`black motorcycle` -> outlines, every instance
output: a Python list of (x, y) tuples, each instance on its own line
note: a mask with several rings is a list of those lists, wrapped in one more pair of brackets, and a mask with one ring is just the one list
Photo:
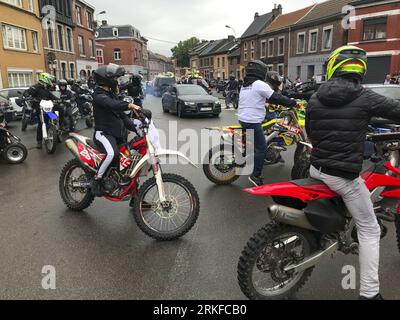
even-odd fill
[(11, 132), (5, 128), (6, 125), (3, 111), (0, 111), (0, 154), (8, 163), (13, 164), (19, 164), (25, 161), (28, 155), (27, 148), (21, 143), (21, 139), (15, 135), (11, 134)]
[(74, 93), (75, 99), (75, 103), (73, 103), (73, 107), (77, 107), (79, 111), (80, 115), (80, 118), (85, 120), (85, 125), (86, 123), (87, 128), (92, 128), (94, 125), (93, 104), (93, 100), (92, 93), (93, 95), (93, 90), (85, 88), (81, 86), (75, 91), (73, 91)]
[(25, 132), (28, 126), (34, 126), (38, 124), (39, 122), (38, 112), (33, 109), (33, 103), (32, 99), (26, 98), (21, 96), (20, 98), (16, 99), (16, 102), (18, 106), (22, 107), (22, 116), (21, 125), (22, 123), (21, 129), (24, 133)]

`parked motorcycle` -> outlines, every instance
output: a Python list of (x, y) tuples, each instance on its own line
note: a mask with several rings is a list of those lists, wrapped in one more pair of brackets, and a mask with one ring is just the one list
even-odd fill
[(0, 110), (0, 155), (10, 164), (19, 164), (23, 163), (26, 159), (28, 155), (28, 151), (26, 147), (21, 143), (21, 139), (17, 136), (13, 135), (10, 131), (6, 129), (6, 124), (3, 112)]
[[(323, 258), (331, 255), (337, 251), (347, 254), (358, 254), (358, 242), (356, 225), (340, 196), (331, 190), (320, 181), (313, 179), (306, 179), (283, 183), (273, 184), (245, 190), (249, 194), (259, 196), (270, 196), (276, 204), (267, 209), (272, 222), (261, 229), (250, 239), (240, 258), (238, 266), (238, 279), (241, 290), (250, 299), (282, 299), (289, 298), (303, 286), (311, 275), (314, 268)], [(363, 173), (362, 177), (371, 193), (371, 197), (381, 230), (382, 238), (387, 235), (387, 228), (384, 223), (395, 223), (399, 247), (400, 251), (400, 177), (399, 161), (400, 143), (400, 133), (395, 131), (390, 133), (372, 133), (368, 134), (368, 140), (376, 145), (375, 163), (371, 169)]]
[[(179, 152), (164, 150), (156, 150), (148, 134), (149, 126), (147, 121), (143, 119), (142, 124), (143, 137), (137, 138), (125, 144), (120, 147), (120, 168), (110, 168), (102, 180), (105, 190), (104, 199), (116, 202), (126, 201), (135, 198), (134, 215), (137, 224), (144, 233), (157, 240), (166, 241), (177, 239), (189, 232), (195, 224), (198, 218), (200, 207), (199, 197), (193, 185), (183, 177), (173, 174), (163, 174), (158, 156), (179, 156), (195, 167), (189, 159)], [(98, 149), (94, 142), (90, 139), (77, 134), (70, 134), (70, 138), (66, 141), (66, 145), (75, 158), (67, 163), (62, 171), (59, 184), (61, 197), (68, 208), (74, 211), (81, 211), (87, 209), (95, 199), (91, 191), (91, 186), (96, 172), (104, 156)], [(154, 175), (139, 188), (139, 181), (141, 177), (147, 177), (151, 171)], [(129, 182), (121, 178), (129, 176)]]
[[(233, 183), (240, 177), (236, 172), (246, 166), (246, 152), (251, 146), (246, 138), (246, 134), (241, 126), (230, 126), (222, 128), (206, 128), (212, 131), (218, 131), (221, 135), (221, 144), (212, 148), (209, 152), (203, 166), (203, 172), (210, 181), (218, 185), (228, 185)], [(288, 147), (299, 144), (306, 141), (306, 137), (301, 125), (298, 110), (295, 108), (287, 108), (280, 106), (275, 106), (273, 112), (278, 111), (277, 116), (273, 115), (271, 120), (264, 123), (263, 127), (268, 147), (265, 165), (272, 165), (283, 162), (281, 153), (287, 151)]]

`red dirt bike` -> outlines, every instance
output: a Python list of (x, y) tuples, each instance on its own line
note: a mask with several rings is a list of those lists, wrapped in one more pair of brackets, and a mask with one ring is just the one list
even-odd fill
[[(144, 233), (157, 240), (166, 241), (178, 239), (190, 231), (198, 219), (200, 207), (199, 197), (196, 190), (191, 183), (182, 177), (174, 174), (163, 174), (161, 168), (159, 160), (159, 156), (176, 156), (184, 158), (187, 162), (196, 167), (189, 159), (179, 152), (166, 150), (160, 150), (157, 154), (148, 134), (148, 125), (143, 125), (142, 130), (144, 134), (143, 138), (135, 139), (120, 147), (120, 168), (110, 168), (103, 178), (103, 183), (105, 191), (104, 198), (114, 202), (128, 201), (134, 197), (135, 201), (133, 213), (137, 224)], [(59, 184), (61, 197), (68, 208), (74, 211), (82, 211), (88, 208), (95, 199), (91, 191), (91, 185), (98, 167), (105, 155), (101, 153), (95, 143), (89, 138), (76, 134), (70, 134), (70, 138), (66, 142), (67, 147), (76, 158), (68, 162), (62, 171)], [(155, 175), (139, 188), (139, 177), (147, 177), (151, 171)], [(126, 182), (125, 176), (129, 176), (130, 181)]]
[[(358, 254), (358, 243), (356, 226), (342, 199), (322, 182), (314, 179), (306, 179), (263, 186), (245, 190), (249, 194), (259, 196), (270, 196), (276, 204), (268, 208), (268, 212), (272, 223), (265, 226), (254, 235), (249, 241), (243, 252), (238, 265), (238, 280), (242, 291), (249, 299), (260, 300), (288, 299), (304, 285), (311, 275), (314, 268), (323, 258), (331, 255), (337, 251), (347, 254)], [(398, 243), (400, 251), (400, 168), (399, 170), (400, 132), (385, 134), (370, 134), (367, 139), (375, 144), (376, 154), (376, 162), (371, 169), (362, 174), (371, 195), (378, 221), (381, 228), (381, 235), (383, 239), (387, 234), (387, 228), (383, 222), (395, 222), (396, 226)]]

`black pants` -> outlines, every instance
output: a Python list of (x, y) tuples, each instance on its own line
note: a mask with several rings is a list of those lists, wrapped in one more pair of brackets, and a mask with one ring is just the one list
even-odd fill
[(95, 131), (94, 138), (95, 143), (100, 147), (100, 151), (106, 153), (106, 156), (100, 164), (97, 174), (97, 178), (101, 178), (105, 175), (107, 171), (110, 166), (119, 167), (119, 151), (118, 144), (122, 143), (121, 139), (113, 137), (115, 136), (108, 135), (100, 131)]

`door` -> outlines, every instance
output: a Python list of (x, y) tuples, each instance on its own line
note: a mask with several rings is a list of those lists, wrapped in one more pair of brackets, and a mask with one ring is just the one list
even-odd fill
[(367, 74), (365, 78), (364, 83), (369, 84), (383, 84), (383, 83), (385, 79), (386, 75), (390, 74), (391, 61), (391, 57), (389, 56), (384, 56), (382, 57), (368, 57), (368, 67)]

